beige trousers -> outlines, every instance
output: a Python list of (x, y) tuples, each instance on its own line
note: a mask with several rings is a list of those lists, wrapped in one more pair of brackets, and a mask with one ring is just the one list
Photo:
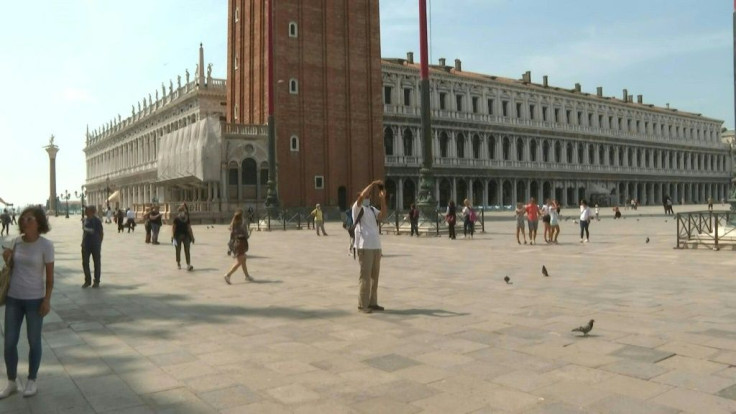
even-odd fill
[(357, 251), (360, 267), (359, 292), (359, 300), (358, 307), (363, 308), (378, 305), (377, 292), (380, 269), (381, 253), (381, 249), (358, 249)]

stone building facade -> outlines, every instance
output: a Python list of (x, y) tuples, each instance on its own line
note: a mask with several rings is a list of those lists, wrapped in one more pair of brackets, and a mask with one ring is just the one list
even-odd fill
[[(584, 198), (605, 204), (621, 204), (633, 198), (645, 205), (660, 204), (667, 195), (677, 202), (701, 203), (711, 196), (715, 199), (727, 198), (731, 169), (729, 152), (720, 139), (721, 121), (682, 111), (645, 104), (641, 95), (636, 99), (625, 90), (620, 98), (607, 97), (599, 87), (595, 94), (584, 93), (579, 84), (572, 89), (551, 87), (546, 76), (541, 84), (533, 83), (529, 71), (517, 80), (463, 71), (459, 59), (451, 67), (441, 58), (438, 65), (432, 65), (430, 74), (434, 164), (436, 196), (442, 206), (452, 199), (457, 202), (469, 197), (476, 205), (505, 206), (534, 197), (539, 200), (553, 197), (565, 205), (574, 205)], [(383, 65), (384, 140), (387, 184), (395, 204), (405, 209), (415, 199), (421, 161), (419, 68), (409, 53), (406, 59), (385, 59)]]

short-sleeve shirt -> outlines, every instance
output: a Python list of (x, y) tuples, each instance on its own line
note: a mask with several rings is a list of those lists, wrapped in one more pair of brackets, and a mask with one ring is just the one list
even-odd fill
[(311, 214), (314, 215), (315, 219), (315, 221), (323, 221), (323, 213), (321, 209), (314, 209)]
[(127, 213), (127, 218), (130, 219), (135, 219), (135, 212), (133, 210), (129, 210)]
[(24, 300), (45, 298), (45, 265), (54, 262), (54, 249), (53, 242), (43, 237), (39, 237), (35, 242), (27, 242), (23, 241), (22, 237), (18, 237), (15, 241), (14, 247), (13, 260), (14, 263), (8, 296), (17, 299), (24, 299)]
[(352, 214), (355, 219), (357, 219), (361, 209), (365, 209), (364, 213), (360, 220), (356, 225), (355, 230), (355, 236), (354, 247), (358, 249), (381, 249), (380, 235), (377, 220), (380, 210), (379, 210), (372, 206), (368, 207), (358, 206), (356, 201), (352, 207)]
[(539, 207), (535, 204), (527, 204), (525, 208), (527, 215), (529, 221), (537, 221), (538, 219)]
[(101, 244), (102, 242), (103, 226), (101, 221), (95, 215), (90, 218), (85, 218), (83, 226), (83, 244), (89, 246), (96, 246)]

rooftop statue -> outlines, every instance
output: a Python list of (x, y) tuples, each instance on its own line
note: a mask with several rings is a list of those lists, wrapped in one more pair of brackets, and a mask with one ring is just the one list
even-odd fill
[(185, 78), (187, 85), (189, 82), (190, 78), (190, 74), (188, 70), (189, 69), (185, 69)]
[(55, 138), (53, 134), (50, 137), (49, 142), (49, 146), (54, 146), (54, 140)]

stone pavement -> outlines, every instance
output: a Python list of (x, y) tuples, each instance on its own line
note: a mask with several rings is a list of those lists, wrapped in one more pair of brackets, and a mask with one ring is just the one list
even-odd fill
[[(336, 223), (327, 224), (328, 237), (318, 237), (310, 230), (253, 233), (248, 264), (256, 283), (247, 283), (236, 273), (231, 287), (221, 277), (232, 262), (226, 255), (227, 226), (196, 226), (192, 273), (176, 269), (171, 245), (145, 246), (141, 227), (133, 234), (116, 234), (112, 225), (105, 225), (102, 288), (83, 290), (79, 250), (81, 231), (78, 219), (53, 218), (50, 236), (56, 247), (56, 286), (44, 330), (44, 353), (37, 397), (24, 399), (18, 394), (0, 402), (0, 413), (250, 413), (465, 413), (730, 413), (736, 411), (736, 295), (733, 278), (736, 259), (732, 251), (674, 250), (674, 219), (644, 216), (656, 212), (654, 207), (625, 213), (627, 220), (613, 221), (607, 208), (604, 219), (591, 225), (591, 243), (579, 244), (577, 224), (563, 221), (559, 245), (516, 245), (512, 218), (492, 222), (473, 240), (385, 235), (379, 298), (386, 311), (367, 315), (357, 312), (357, 263), (347, 255), (347, 233)], [(577, 337), (569, 330), (595, 318), (597, 324), (589, 337)], [(27, 349), (22, 338), (19, 372), (25, 374)], [(543, 263), (550, 270), (550, 278), (540, 276)], [(504, 274), (511, 277), (513, 285), (503, 283)]]

